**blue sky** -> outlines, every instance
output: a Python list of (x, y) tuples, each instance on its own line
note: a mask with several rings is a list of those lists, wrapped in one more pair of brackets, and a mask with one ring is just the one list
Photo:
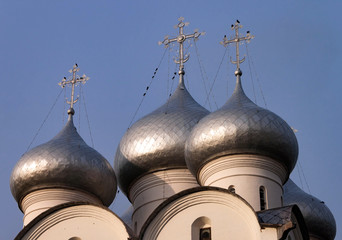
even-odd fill
[[(225, 34), (231, 35), (230, 25), (239, 19), (243, 26), (242, 32), (249, 30), (255, 37), (248, 46), (248, 55), (251, 61), (242, 64), (244, 89), (249, 97), (254, 100), (254, 91), (258, 105), (265, 107), (263, 96), (266, 100), (267, 108), (282, 117), (293, 127), (298, 130), (296, 134), (300, 146), (299, 163), (292, 174), (293, 180), (309, 192), (303, 177), (303, 172), (312, 194), (325, 202), (334, 214), (338, 228), (342, 224), (341, 189), (342, 150), (341, 146), (342, 120), (341, 44), (342, 34), (340, 25), (342, 5), (340, 1), (295, 0), (281, 1), (276, 0), (244, 1), (86, 1), (73, 0), (47, 1), (0, 1), (0, 77), (1, 81), (0, 98), (0, 158), (3, 165), (0, 170), (1, 207), (0, 239), (12, 239), (21, 229), (23, 216), (10, 192), (9, 185), (10, 174), (15, 164), (26, 150), (49, 111), (60, 91), (59, 83), (76, 61), (80, 67), (80, 73), (88, 75), (90, 79), (83, 88), (88, 115), (95, 147), (112, 165), (117, 145), (129, 124), (155, 69), (161, 60), (165, 49), (157, 44), (165, 35), (174, 36), (178, 33), (173, 27), (181, 15), (191, 24), (184, 31), (191, 34), (196, 28), (207, 33), (189, 49), (190, 59), (186, 64), (186, 83), (190, 92), (199, 103), (204, 105), (206, 97), (203, 80), (209, 87), (217, 74), (212, 93), (218, 107), (222, 106), (232, 92), (234, 85), (233, 67), (227, 57), (233, 53), (230, 47), (219, 70), (225, 50), (219, 43)], [(176, 53), (176, 47), (166, 52), (157, 74), (137, 114), (136, 120), (165, 102), (172, 86), (171, 79), (175, 66), (172, 60)], [(63, 118), (67, 109), (62, 94), (31, 147), (49, 141), (63, 126)], [(82, 100), (75, 108), (76, 124), (87, 143), (92, 145)], [(120, 192), (111, 208), (120, 215), (129, 204)], [(217, 110), (211, 95), (211, 110)], [(342, 233), (338, 232), (336, 239), (342, 239)], [(242, 54), (246, 54), (246, 47), (242, 46)]]

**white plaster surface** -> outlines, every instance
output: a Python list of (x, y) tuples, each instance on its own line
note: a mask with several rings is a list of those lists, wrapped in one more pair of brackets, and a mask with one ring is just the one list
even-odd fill
[(169, 204), (161, 211), (157, 215), (146, 230), (144, 236), (143, 240), (169, 240), (173, 239), (182, 240), (198, 240), (196, 235), (192, 234), (192, 228), (197, 226), (195, 221), (202, 217), (207, 219), (204, 226), (211, 227), (212, 235), (212, 239), (218, 240), (235, 239), (245, 239), (256, 240), (261, 239), (261, 229), (256, 216), (252, 208), (245, 203), (241, 198), (225, 192), (211, 191), (207, 191), (197, 192), (184, 196)]
[(132, 202), (134, 209), (132, 220), (132, 225), (135, 226), (135, 232), (139, 232), (142, 226), (149, 216), (163, 201), (172, 196), (184, 190), (195, 187), (199, 186), (196, 180), (190, 172), (186, 169), (172, 169), (168, 170), (160, 171), (146, 175), (138, 180), (132, 187), (130, 193), (130, 198)]
[(26, 234), (23, 240), (31, 240), (35, 239), (44, 240), (67, 240), (71, 239), (86, 240), (93, 240), (97, 239), (106, 240), (111, 240), (115, 239), (120, 240), (127, 240), (130, 236), (129, 231), (122, 221), (113, 213), (103, 208), (91, 205), (81, 205), (77, 206), (73, 206), (65, 208), (51, 214), (40, 221)]
[(228, 189), (230, 185), (235, 187), (235, 193), (241, 196), (257, 211), (261, 210), (260, 207), (260, 195), (259, 190), (262, 185), (265, 189), (266, 201), (266, 209), (280, 207), (282, 206), (282, 197), (283, 191), (282, 186), (283, 170), (280, 164), (273, 160), (261, 156), (245, 155), (237, 155), (233, 156), (229, 156), (210, 162), (202, 168), (199, 176), (201, 184), (205, 186), (213, 186)]
[(86, 202), (97, 204), (102, 204), (102, 202), (96, 197), (87, 193), (75, 190), (58, 188), (44, 189), (35, 191), (25, 196), (21, 202), (21, 207), (24, 213), (23, 222), (25, 226), (37, 216), (50, 208), (64, 203), (81, 201)]

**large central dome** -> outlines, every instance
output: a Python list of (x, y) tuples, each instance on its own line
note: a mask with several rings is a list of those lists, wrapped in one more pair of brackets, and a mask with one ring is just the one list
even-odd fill
[(166, 103), (148, 115), (136, 122), (126, 133), (123, 137), (118, 147), (115, 159), (114, 167), (121, 190), (127, 195), (130, 185), (138, 178), (144, 174), (157, 170), (168, 168), (186, 168), (184, 156), (184, 148), (185, 142), (192, 128), (202, 118), (209, 113), (206, 109), (199, 105), (191, 96), (183, 84), (179, 84), (174, 93)]
[(194, 128), (186, 143), (186, 159), (189, 170), (196, 176), (204, 165), (210, 161), (226, 155), (239, 154), (252, 154), (268, 156), (281, 163), (287, 169), (288, 175), (293, 169), (297, 160), (298, 150), (298, 146), (296, 138), (292, 130), (284, 120), (272, 112), (262, 108), (253, 103), (245, 94), (241, 85), (240, 76), (237, 76), (237, 83), (233, 94), (223, 107), (202, 119)]

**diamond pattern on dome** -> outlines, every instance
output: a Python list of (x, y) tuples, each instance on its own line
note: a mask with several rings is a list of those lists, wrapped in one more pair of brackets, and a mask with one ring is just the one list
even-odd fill
[(114, 163), (114, 167), (119, 181), (120, 188), (127, 194), (129, 186), (134, 180), (143, 174), (155, 170), (171, 167), (186, 167), (184, 156), (184, 148), (185, 142), (193, 126), (203, 117), (209, 113), (206, 109), (199, 105), (191, 96), (186, 89), (178, 87), (168, 102), (150, 114), (137, 121), (126, 133), (123, 137), (118, 147)]
[(302, 190), (290, 179), (284, 186), (284, 195), (283, 197), (285, 206), (286, 205), (296, 204), (301, 211), (307, 226), (309, 233), (315, 235), (320, 236), (324, 239), (329, 240), (334, 240), (336, 233), (336, 223), (334, 218), (331, 212), (324, 202), (311, 195), (306, 193)]
[(201, 167), (213, 157), (222, 156), (232, 154), (243, 154), (247, 153), (252, 154), (265, 155), (273, 158), (279, 161), (287, 168), (289, 173), (294, 167), (297, 159), (298, 151), (298, 147), (296, 138), (292, 130), (285, 121), (275, 114), (270, 111), (257, 106), (245, 95), (239, 82), (232, 96), (222, 108), (210, 114), (202, 119), (193, 129), (186, 143), (186, 149), (185, 153), (187, 165), (191, 172), (196, 175)]
[(102, 155), (92, 148), (87, 145), (77, 132), (71, 119), (67, 123), (65, 127), (53, 139), (46, 143), (36, 147), (24, 154), (13, 170), (10, 185), (13, 196), (19, 203), (26, 194), (32, 191), (45, 188), (62, 187), (77, 188), (95, 195), (108, 207), (111, 203), (115, 196), (117, 186), (114, 171), (108, 162)]

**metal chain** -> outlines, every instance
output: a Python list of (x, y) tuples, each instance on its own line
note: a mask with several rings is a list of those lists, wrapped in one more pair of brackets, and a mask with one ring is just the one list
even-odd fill
[(87, 121), (89, 132), (90, 137), (92, 146), (93, 149), (94, 147), (94, 143), (91, 129), (90, 124), (88, 113), (86, 105), (85, 96), (84, 98), (83, 88), (80, 88), (82, 98), (85, 111)]
[[(226, 80), (227, 78), (226, 84), (227, 82), (226, 92), (226, 96), (228, 100), (229, 94), (229, 89), (230, 91), (229, 85), (230, 87), (229, 83), (230, 79), (230, 63), (231, 62), (227, 61), (227, 70), (226, 75), (227, 73)], [(228, 57), (229, 59), (229, 55), (228, 53)]]
[(247, 43), (246, 45), (245, 43), (247, 55), (248, 61), (248, 63), (250, 74), (252, 84), (254, 99), (256, 104), (257, 104), (257, 100), (256, 96), (254, 83), (253, 76), (251, 68), (251, 64), (249, 52), (247, 47)]
[[(262, 90), (261, 84), (257, 73), (255, 69), (254, 63), (252, 58), (250, 58), (250, 60), (252, 67), (254, 70), (258, 85), (260, 91), (262, 96), (263, 101), (265, 105), (265, 108), (268, 109), (266, 100), (264, 94)], [(247, 53), (249, 56), (248, 52), (248, 48), (246, 44)]]
[(78, 105), (79, 110), (78, 117), (78, 126), (79, 124), (78, 128), (79, 126), (78, 132), (81, 133), (81, 100), (83, 96), (82, 95), (82, 83), (80, 86), (80, 93), (81, 97), (79, 101), (80, 101)]
[[(62, 118), (63, 116), (62, 122), (64, 126), (65, 117), (66, 107), (65, 109), (66, 104), (63, 104), (63, 112), (62, 116), (63, 114)], [(68, 99), (66, 97), (66, 88), (63, 88), (64, 94), (64, 99)]]
[(169, 46), (168, 50), (169, 48), (168, 55), (168, 61), (167, 76), (167, 86), (166, 93), (167, 95), (166, 94), (167, 98), (169, 94), (169, 88), (170, 82), (169, 78), (170, 80), (170, 55), (171, 49)]
[[(207, 102), (208, 102), (210, 94), (211, 94), (212, 90), (218, 75), (220, 69), (224, 60), (225, 56), (228, 51), (228, 46), (225, 50), (220, 63), (217, 71), (213, 80), (213, 82), (211, 86), (205, 102), (204, 104), (205, 106)], [(218, 108), (217, 105), (216, 107)]]
[(63, 91), (63, 89), (61, 89), (52, 106), (48, 112), (48, 113), (40, 126), (37, 131), (35, 135), (27, 148), (28, 149), (24, 152), (26, 153), (28, 151), (35, 140), (43, 126), (47, 120), (52, 111), (56, 104), (60, 96)]
[(170, 91), (169, 94), (167, 102), (165, 112), (163, 113), (167, 114), (167, 111), (170, 97), (172, 96), (172, 93), (175, 80), (174, 82), (174, 80), (176, 76), (177, 72), (176, 71), (177, 67), (177, 63), (175, 69), (175, 70), (172, 78)]
[(301, 164), (300, 160), (298, 161), (299, 169), (300, 169), (304, 179), (306, 185), (310, 194), (311, 194), (310, 188), (305, 175), (303, 169), (303, 168)]
[(140, 108), (144, 100), (145, 95), (146, 96), (147, 92), (150, 88), (150, 85), (151, 87), (153, 81), (164, 58), (167, 50), (167, 48), (166, 48), (160, 61), (159, 62), (159, 63), (156, 69), (155, 70), (150, 82), (146, 88), (145, 92), (144, 92), (139, 104), (129, 124), (128, 129), (130, 128)]
[[(203, 83), (205, 90), (206, 95), (209, 99), (208, 89), (207, 88), (206, 81), (209, 82), (206, 72), (204, 68), (198, 52), (198, 47), (197, 49), (196, 41), (194, 41), (195, 50), (199, 66), (200, 67), (200, 71)], [(212, 109), (210, 101), (208, 102), (210, 111), (212, 111)], [(216, 107), (217, 105), (215, 99), (214, 100)], [(213, 97), (214, 99), (214, 96)]]

